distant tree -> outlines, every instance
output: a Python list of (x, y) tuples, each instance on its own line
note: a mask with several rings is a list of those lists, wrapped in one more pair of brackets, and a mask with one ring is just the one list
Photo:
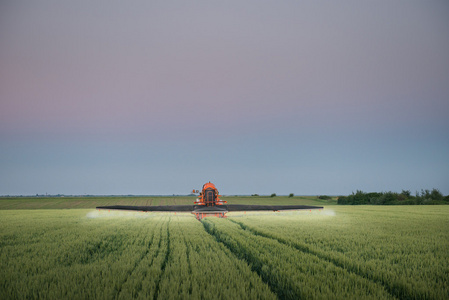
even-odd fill
[(352, 195), (352, 202), (351, 204), (359, 205), (368, 204), (368, 200), (365, 193), (363, 191), (359, 190), (357, 190), (355, 194), (350, 195), (350, 198)]
[(290, 193), (289, 195), (289, 199), (290, 198), (294, 196), (294, 193)]
[(443, 200), (444, 196), (443, 195), (439, 190), (434, 188), (434, 190), (433, 188), (430, 194), (430, 198), (433, 200), (439, 201)]
[(272, 193), (270, 197), (276, 197), (276, 193), (273, 193), (273, 195)]
[(390, 192), (381, 193), (383, 194), (379, 197), (378, 198), (377, 204), (382, 205), (390, 204), (394, 204), (394, 203), (398, 198), (397, 199), (397, 194), (393, 192), (389, 191)]
[(404, 195), (406, 199), (407, 198), (410, 198), (411, 194), (410, 190), (402, 190), (401, 195)]
[(430, 199), (430, 194), (431, 194), (430, 190), (427, 189), (423, 190), (425, 189), (421, 189), (421, 197), (424, 199)]
[(257, 197), (260, 195), (258, 194), (253, 194), (250, 196)]
[(379, 193), (375, 192), (369, 193), (364, 193), (363, 191), (357, 190), (357, 192), (347, 196), (342, 196), (338, 197), (337, 204), (348, 205), (364, 205), (368, 204), (377, 205), (416, 205), (424, 204), (428, 205), (433, 204), (446, 204), (446, 201), (449, 201), (449, 196), (444, 196), (439, 190), (434, 188), (433, 190), (423, 189), (420, 192), (416, 191), (416, 196), (412, 196), (409, 190), (404, 190), (399, 194), (395, 192), (383, 192)]
[(407, 196), (402, 193), (398, 195), (397, 198), (398, 201), (404, 201), (408, 199)]
[(351, 203), (348, 203), (348, 197), (346, 196), (339, 196), (337, 199), (337, 204), (342, 205), (346, 205)]

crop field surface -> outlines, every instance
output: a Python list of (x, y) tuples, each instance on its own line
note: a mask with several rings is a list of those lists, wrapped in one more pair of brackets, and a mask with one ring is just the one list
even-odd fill
[[(97, 196), (95, 197), (0, 197), (0, 210), (11, 209), (69, 209), (94, 208), (98, 206), (123, 205), (144, 206), (171, 205), (192, 205), (197, 197), (191, 196), (184, 196), (164, 197), (158, 196), (150, 197), (139, 196), (123, 197), (103, 197)], [(332, 200), (323, 200), (319, 199), (315, 196), (297, 196), (293, 197), (281, 196), (276, 197), (262, 196), (257, 197), (243, 196), (227, 196), (220, 198), (231, 204), (277, 205), (316, 205), (320, 206), (327, 205), (333, 205), (337, 203), (336, 198)]]
[(326, 206), (324, 210), (314, 211), (228, 213), (228, 218), (222, 219), (211, 217), (198, 221), (189, 213), (144, 213), (140, 212), (100, 211), (92, 209), (12, 209), (0, 210), (0, 299), (84, 299), (88, 298), (123, 299), (137, 298), (152, 299), (447, 299), (449, 294), (449, 206)]

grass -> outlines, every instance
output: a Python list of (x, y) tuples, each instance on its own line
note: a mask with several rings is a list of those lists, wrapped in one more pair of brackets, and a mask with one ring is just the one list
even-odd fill
[[(229, 213), (227, 219), (207, 218), (200, 222), (190, 214), (97, 211), (93, 209), (57, 209), (90, 205), (117, 204), (116, 200), (138, 203), (152, 198), (130, 198), (44, 199), (40, 206), (38, 199), (2, 199), (0, 214), (0, 299), (21, 299), (98, 298), (121, 299), (137, 298), (166, 299), (174, 298), (269, 299), (446, 299), (449, 291), (449, 206), (346, 206), (326, 205), (324, 211), (314, 211)], [(284, 204), (296, 203), (319, 204), (313, 197), (227, 197), (235, 203), (260, 204), (273, 203), (264, 201), (277, 200)], [(184, 197), (175, 201), (190, 201), (193, 197)], [(152, 200), (174, 201), (169, 198)], [(24, 209), (31, 206), (42, 209)], [(10, 209), (15, 205), (21, 209)]]

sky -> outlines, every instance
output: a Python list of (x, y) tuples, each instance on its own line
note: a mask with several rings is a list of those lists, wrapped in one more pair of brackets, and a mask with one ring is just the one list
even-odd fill
[(369, 192), (438, 189), (445, 195), (449, 194), (449, 9), (447, 1), (84, 1), (45, 1), (1, 1), (0, 6), (0, 195), (64, 194), (69, 195), (161, 195), (186, 194), (211, 180), (223, 195), (246, 194), (346, 195), (359, 190)]

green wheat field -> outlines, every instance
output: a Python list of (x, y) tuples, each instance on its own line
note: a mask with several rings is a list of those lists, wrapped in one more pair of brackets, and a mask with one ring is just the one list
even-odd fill
[(229, 213), (226, 219), (211, 217), (198, 222), (193, 215), (186, 213), (153, 213), (110, 211), (96, 211), (94, 206), (116, 204), (139, 205), (192, 204), (193, 197), (130, 197), (76, 198), (0, 198), (0, 299), (253, 299), (448, 299), (449, 292), (449, 206), (337, 206), (334, 200), (318, 200), (314, 197), (226, 197), (227, 203), (268, 204), (304, 204), (325, 206), (319, 211)]

